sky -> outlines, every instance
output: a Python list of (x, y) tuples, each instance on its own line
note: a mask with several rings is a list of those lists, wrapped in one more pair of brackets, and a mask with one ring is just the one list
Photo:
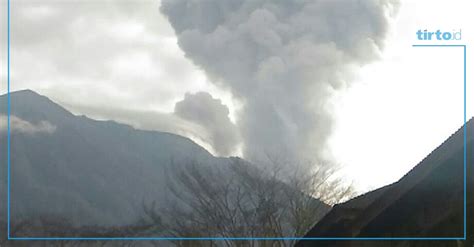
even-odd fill
[[(472, 1), (402, 1), (402, 5), (396, 20), (393, 24), (393, 30), (386, 49), (381, 60), (363, 68), (357, 82), (339, 97), (337, 116), (337, 126), (332, 142), (332, 149), (342, 164), (346, 164), (348, 168), (346, 172), (354, 178), (361, 188), (372, 189), (397, 180), (412, 168), (463, 124), (463, 48), (429, 48), (411, 47), (412, 44), (440, 44), (436, 42), (416, 41), (415, 32), (419, 29), (426, 29), (434, 31), (438, 29), (449, 31), (462, 29), (462, 42), (445, 42), (441, 44), (471, 44), (472, 38), (473, 20), (467, 11), (473, 7)], [(470, 77), (468, 68), (467, 79), (467, 118), (474, 116)], [(474, 53), (467, 47), (467, 63), (469, 68), (469, 59)]]
[[(420, 29), (451, 31), (462, 29), (462, 41), (443, 41), (443, 44), (471, 44), (473, 23), (468, 12), (474, 6), (471, 0), (446, 1), (402, 1), (395, 16), (386, 19), (378, 13), (384, 8), (375, 1), (366, 1), (365, 15), (361, 15), (356, 8), (341, 1), (335, 3), (305, 6), (309, 13), (290, 10), (293, 4), (281, 3), (256, 13), (250, 1), (248, 8), (233, 13), (232, 1), (223, 1), (222, 13), (233, 18), (212, 15), (212, 10), (198, 4), (203, 12), (211, 11), (205, 16), (179, 15), (195, 9), (179, 6), (183, 1), (165, 1), (166, 7), (160, 10), (161, 1), (147, 0), (131, 1), (89, 0), (82, 1), (68, 0), (58, 1), (14, 0), (12, 4), (11, 90), (31, 89), (49, 97), (76, 114), (82, 114), (98, 119), (111, 119), (140, 128), (172, 132), (189, 137), (218, 156), (243, 155), (251, 159), (259, 159), (251, 150), (285, 142), (296, 150), (288, 150), (288, 156), (307, 156), (318, 150), (317, 158), (341, 166), (344, 174), (363, 192), (396, 181), (463, 124), (463, 59), (462, 48), (419, 48), (411, 45), (430, 42), (416, 40), (416, 32)], [(6, 93), (6, 53), (2, 51), (0, 60), (1, 94)], [(0, 29), (2, 50), (6, 51), (6, 21), (2, 20)], [(467, 90), (467, 118), (474, 115), (470, 106), (472, 90)], [(339, 9), (346, 15), (342, 20), (325, 10)], [(284, 73), (279, 70), (282, 59), (293, 70)], [(252, 53), (247, 42), (248, 36), (258, 44), (253, 47), (259, 53)], [(325, 27), (336, 24), (345, 36)], [(240, 49), (232, 50), (222, 44), (231, 41)], [(220, 25), (220, 31), (209, 34), (207, 29)], [(282, 72), (279, 77), (288, 79), (274, 82), (273, 74)], [(246, 65), (256, 61), (260, 63), (258, 69)], [(315, 33), (314, 37), (306, 37), (308, 29)], [(314, 110), (318, 114), (313, 118), (306, 116)], [(280, 40), (289, 40), (291, 45), (282, 45)], [(2, 0), (2, 12), (6, 7), (6, 1)], [(312, 23), (330, 23), (318, 27)], [(207, 46), (212, 48), (206, 53), (201, 53)], [(374, 44), (365, 41), (367, 35)], [(302, 83), (288, 84), (288, 80)], [(473, 54), (468, 48), (468, 59)]]

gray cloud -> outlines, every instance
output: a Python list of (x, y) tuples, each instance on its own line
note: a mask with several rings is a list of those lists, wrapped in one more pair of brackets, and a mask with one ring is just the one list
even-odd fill
[(399, 2), (388, 0), (369, 0), (365, 1), (347, 0), (312, 0), (290, 1), (258, 0), (163, 0), (161, 10), (168, 18), (178, 37), (178, 43), (188, 58), (205, 71), (213, 83), (232, 92), (233, 96), (245, 105), (239, 115), (238, 124), (244, 143), (244, 154), (248, 159), (259, 160), (264, 159), (263, 154), (286, 152), (289, 159), (318, 160), (327, 159), (326, 143), (332, 130), (333, 120), (329, 103), (334, 91), (342, 88), (350, 82), (357, 68), (376, 59), (383, 47), (388, 28), (389, 15), (395, 14)]
[(199, 92), (195, 94), (186, 94), (183, 100), (176, 103), (174, 113), (177, 116), (196, 124), (200, 125), (205, 132), (205, 141), (213, 146), (213, 148), (219, 155), (226, 156), (233, 154), (239, 142), (239, 136), (237, 128), (231, 121), (229, 117), (229, 111), (228, 107), (222, 104), (221, 100), (213, 98), (208, 92)]
[[(11, 1), (11, 50), (12, 90), (29, 88), (46, 95), (57, 101), (67, 102), (71, 104), (86, 104), (111, 109), (111, 101), (114, 107), (118, 108), (156, 110), (160, 111), (171, 110), (176, 100), (192, 87), (197, 78), (193, 64), (183, 58), (182, 52), (176, 45), (176, 39), (172, 29), (166, 19), (159, 14), (159, 1), (151, 0), (126, 1), (120, 0), (48, 0), (42, 1), (32, 0)], [(1, 44), (6, 50), (6, 22), (0, 25)], [(1, 64), (6, 64), (6, 55), (3, 51)], [(2, 83), (0, 87), (1, 91), (6, 92), (6, 84)], [(6, 0), (1, 0), (2, 9), (6, 9)], [(0, 76), (6, 77), (3, 65)]]
[[(51, 134), (56, 130), (56, 126), (47, 121), (41, 121), (38, 123), (32, 123), (15, 116), (11, 114), (10, 119), (10, 129), (11, 133), (16, 133), (33, 134), (42, 133)], [(5, 115), (0, 115), (0, 133), (5, 133), (8, 129), (7, 121), (8, 117)]]

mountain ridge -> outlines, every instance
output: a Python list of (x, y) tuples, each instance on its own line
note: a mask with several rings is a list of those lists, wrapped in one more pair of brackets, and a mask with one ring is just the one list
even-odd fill
[[(16, 91), (10, 92), (11, 107), (14, 108), (16, 104), (20, 103), (20, 104), (24, 105), (25, 97), (29, 98), (33, 98), (37, 101), (40, 100), (41, 102), (40, 106), (35, 105), (35, 111), (31, 111), (26, 114), (24, 112), (20, 112), (12, 110), (11, 115), (13, 116), (17, 116), (23, 119), (31, 119), (32, 118), (30, 114), (35, 112), (42, 111), (44, 105), (54, 106), (56, 112), (59, 112), (68, 116), (69, 117), (75, 117), (82, 118), (87, 121), (92, 121), (98, 124), (110, 124), (116, 126), (128, 127), (134, 130), (144, 132), (150, 134), (158, 134), (169, 135), (173, 137), (180, 138), (184, 139), (202, 148), (211, 155), (212, 155), (209, 151), (195, 142), (190, 138), (169, 132), (164, 131), (152, 130), (145, 130), (136, 128), (133, 126), (128, 124), (120, 123), (114, 120), (98, 120), (87, 116), (82, 114), (76, 115), (70, 112), (62, 106), (47, 97), (36, 92), (30, 89), (23, 89)], [(0, 113), (6, 114), (7, 98), (8, 94), (0, 95)], [(19, 95), (21, 95), (22, 100), (18, 100), (14, 99)], [(42, 120), (51, 120), (49, 119), (43, 118)], [(37, 110), (36, 108), (41, 108), (41, 110)]]
[[(140, 216), (144, 201), (155, 200), (163, 200), (166, 176), (165, 171), (173, 166), (181, 166), (192, 161), (207, 166), (223, 167), (232, 161), (227, 158), (215, 157), (205, 149), (188, 138), (170, 133), (136, 129), (131, 126), (118, 123), (114, 121), (104, 121), (91, 119), (85, 116), (76, 116), (48, 98), (30, 90), (22, 90), (10, 93), (11, 112), (11, 198), (12, 220), (41, 214), (67, 216), (79, 224), (102, 225), (128, 224), (133, 222)], [(6, 129), (0, 132), (0, 158), (3, 165), (7, 163)], [(1, 166), (0, 171), (0, 197), (6, 199), (6, 166)], [(7, 115), (7, 95), (1, 95), (0, 100), (0, 115)], [(0, 215), (6, 215), (6, 204), (0, 204)], [(41, 128), (46, 123), (52, 127), (46, 131)]]

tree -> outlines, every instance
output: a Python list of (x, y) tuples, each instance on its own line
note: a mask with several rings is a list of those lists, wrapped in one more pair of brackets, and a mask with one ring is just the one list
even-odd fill
[(275, 165), (271, 169), (264, 171), (234, 157), (228, 166), (218, 168), (193, 162), (177, 168), (170, 169), (168, 188), (172, 197), (167, 207), (157, 207), (155, 203), (145, 206), (145, 211), (161, 230), (166, 228), (165, 232), (173, 237), (185, 238), (214, 237), (225, 238), (221, 241), (173, 241), (176, 246), (291, 246), (293, 241), (272, 240), (264, 241), (233, 241), (227, 238), (251, 237), (268, 238), (301, 237), (319, 220), (330, 210), (329, 204), (334, 204), (353, 195), (352, 186), (343, 184), (341, 179), (335, 178), (333, 169), (321, 166), (310, 171), (303, 172), (294, 172), (290, 175), (279, 166)]

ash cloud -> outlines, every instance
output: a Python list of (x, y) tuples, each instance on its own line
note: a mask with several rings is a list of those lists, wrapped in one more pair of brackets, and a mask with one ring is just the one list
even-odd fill
[(329, 102), (335, 90), (339, 90), (349, 84), (358, 67), (376, 60), (383, 48), (389, 25), (389, 17), (395, 14), (398, 8), (398, 1), (384, 0), (363, 1), (349, 0), (300, 0), (296, 1), (254, 0), (163, 0), (160, 10), (168, 18), (178, 37), (178, 44), (188, 58), (203, 70), (214, 84), (231, 92), (234, 98), (243, 104), (243, 108), (239, 111), (237, 124), (243, 140), (245, 157), (252, 160), (262, 160), (268, 154), (285, 152), (288, 159), (321, 161), (327, 159), (326, 144), (331, 133), (334, 120), (329, 106)]
[(198, 93), (192, 94), (187, 93), (182, 101), (177, 102), (175, 106), (174, 113), (177, 116), (183, 119), (199, 125), (204, 131), (204, 141), (212, 145), (215, 152), (223, 156), (229, 156), (234, 152), (239, 140), (239, 136), (237, 128), (231, 121), (229, 117), (229, 108), (221, 102), (221, 100), (213, 98), (208, 92), (198, 92)]

